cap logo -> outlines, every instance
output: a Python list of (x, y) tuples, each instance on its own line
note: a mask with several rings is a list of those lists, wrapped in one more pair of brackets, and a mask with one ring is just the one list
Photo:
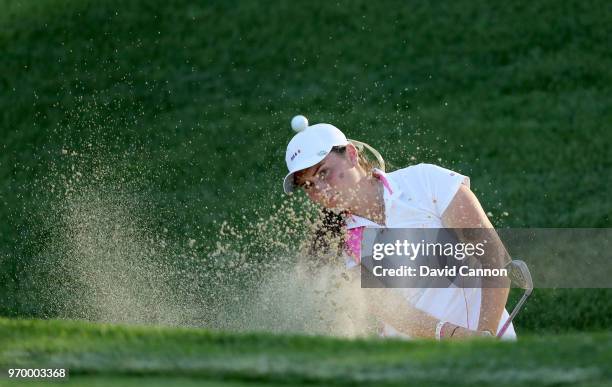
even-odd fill
[(323, 156), (327, 154), (327, 152), (323, 150), (318, 152), (318, 156)]
[(290, 158), (291, 161), (293, 161), (298, 154), (302, 152), (301, 151), (299, 148), (297, 151), (293, 153), (293, 154)]

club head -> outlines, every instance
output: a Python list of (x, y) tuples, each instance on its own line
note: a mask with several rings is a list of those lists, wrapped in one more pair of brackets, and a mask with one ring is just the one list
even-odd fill
[(533, 289), (533, 285), (532, 278), (526, 263), (521, 260), (513, 260), (505, 267), (509, 269), (509, 276), (513, 284), (521, 288), (527, 290), (530, 294)]

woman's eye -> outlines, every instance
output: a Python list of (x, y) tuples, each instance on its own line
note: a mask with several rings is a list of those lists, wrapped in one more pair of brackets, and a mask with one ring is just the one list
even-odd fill
[(327, 170), (323, 170), (318, 173), (318, 177), (319, 179), (323, 179), (327, 177), (328, 170), (327, 172)]
[(303, 189), (308, 190), (312, 187), (312, 183), (309, 181), (307, 181), (302, 185)]

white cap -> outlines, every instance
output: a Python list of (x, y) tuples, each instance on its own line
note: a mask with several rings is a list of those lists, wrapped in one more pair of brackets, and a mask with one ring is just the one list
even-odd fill
[(287, 146), (286, 155), (286, 162), (289, 172), (286, 176), (283, 184), (285, 193), (290, 193), (295, 189), (294, 177), (294, 173), (317, 164), (326, 157), (334, 146), (346, 146), (349, 142), (343, 133), (333, 125), (324, 123), (307, 126), (307, 120), (302, 116), (296, 116), (292, 121), (292, 126), (294, 130), (299, 131), (291, 140)]

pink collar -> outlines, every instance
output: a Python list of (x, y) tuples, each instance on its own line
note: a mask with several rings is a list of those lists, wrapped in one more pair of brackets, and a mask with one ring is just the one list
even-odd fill
[(373, 176), (377, 177), (381, 181), (383, 185), (388, 191), (391, 196), (393, 192), (393, 191), (386, 177), (383, 172), (377, 169), (374, 169), (372, 173), (373, 173)]
[[(360, 226), (347, 230), (347, 238), (345, 242), (345, 250), (352, 259), (358, 264), (360, 263), (361, 253), (361, 241), (363, 236), (364, 226)], [(393, 191), (388, 180), (382, 170), (374, 169), (372, 173), (376, 177), (381, 181), (383, 185), (390, 195), (392, 195)], [(347, 215), (352, 216), (349, 212)]]
[[(393, 195), (393, 190), (390, 183), (387, 178), (384, 172), (384, 171), (381, 170), (377, 168), (373, 168), (372, 173), (372, 175), (378, 178), (382, 183), (384, 187), (388, 192), (390, 196)], [(351, 211), (346, 211), (345, 214), (349, 218), (353, 216), (350, 212)], [(385, 202), (385, 207), (386, 205), (386, 200)]]

